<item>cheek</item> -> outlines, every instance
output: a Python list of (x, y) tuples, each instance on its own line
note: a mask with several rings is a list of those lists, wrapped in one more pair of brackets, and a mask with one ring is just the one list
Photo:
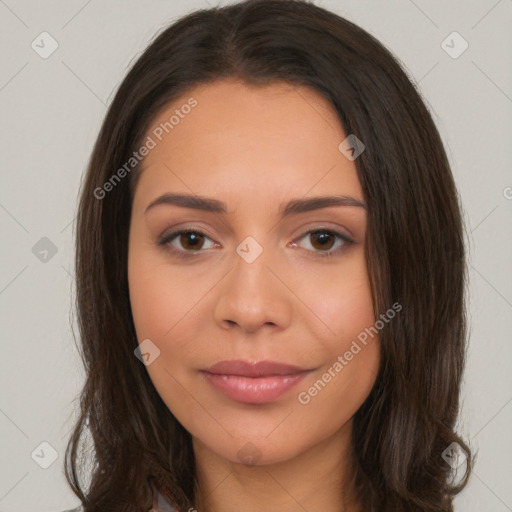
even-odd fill
[[(370, 393), (376, 379), (380, 362), (380, 344), (373, 307), (370, 284), (368, 279), (364, 260), (360, 257), (345, 273), (339, 274), (322, 292), (317, 288), (309, 288), (314, 295), (311, 302), (318, 305), (316, 311), (323, 322), (323, 335), (317, 337), (323, 351), (323, 364), (299, 390), (296, 397), (304, 418), (315, 418), (324, 435), (329, 435), (353, 416)], [(312, 358), (320, 347), (315, 345)]]
[(349, 339), (356, 336), (367, 327), (373, 325), (375, 320), (371, 292), (364, 255), (363, 248), (359, 248), (348, 255), (342, 266), (332, 266), (332, 269), (322, 270), (322, 274), (306, 274), (302, 279), (297, 295), (304, 298), (304, 302), (309, 308), (321, 329), (325, 334), (322, 338), (335, 346), (341, 345)]
[(200, 325), (200, 320), (196, 316), (196, 311), (191, 306), (198, 300), (193, 298), (194, 292), (180, 282), (181, 277), (168, 265), (153, 261), (146, 254), (143, 259), (134, 252), (130, 257), (128, 269), (130, 300), (134, 325), (139, 343), (148, 338), (159, 348), (159, 355), (145, 368), (155, 388), (169, 409), (178, 416), (185, 415), (194, 405), (184, 390), (182, 383), (187, 381), (187, 370), (194, 360), (194, 344), (189, 341), (194, 334), (188, 330), (190, 320), (195, 325)]
[[(307, 386), (315, 385), (307, 399), (322, 395), (319, 399), (311, 400), (315, 414), (322, 414), (322, 406), (331, 401), (333, 406), (337, 403), (343, 403), (344, 407), (339, 409), (338, 413), (344, 415), (348, 412), (353, 414), (364, 400), (370, 391), (377, 375), (380, 361), (380, 347), (378, 333), (375, 329), (375, 319), (370, 285), (363, 250), (352, 252), (346, 260), (344, 266), (333, 269), (332, 275), (325, 274), (320, 282), (309, 279), (301, 292), (307, 298), (306, 302), (313, 305), (314, 314), (311, 321), (320, 328), (315, 328), (317, 344), (313, 346), (311, 356), (318, 361), (315, 356), (319, 349), (323, 351), (323, 365), (308, 382)], [(307, 393), (308, 389), (304, 386), (300, 389)]]
[(139, 340), (147, 337), (164, 340), (172, 331), (174, 325), (179, 325), (188, 314), (194, 304), (204, 295), (207, 283), (199, 286), (200, 279), (193, 279), (194, 285), (190, 285), (191, 279), (185, 272), (179, 272), (166, 262), (149, 255), (139, 257), (136, 253), (129, 258), (128, 275), (131, 309), (136, 330)]
[(173, 311), (172, 294), (167, 291), (156, 278), (154, 271), (145, 271), (144, 267), (135, 263), (129, 266), (129, 282), (130, 300), (133, 318), (139, 342), (144, 338), (160, 336), (165, 332), (163, 323), (166, 316), (166, 311)]
[(130, 256), (128, 270), (130, 300), (134, 325), (139, 343), (148, 338), (159, 348), (159, 356), (146, 368), (156, 388), (166, 402), (183, 394), (179, 384), (189, 378), (191, 369), (197, 367), (202, 355), (201, 351), (203, 347), (196, 341), (201, 338), (200, 332), (205, 323), (204, 305), (207, 301), (203, 299), (211, 284), (207, 279), (191, 278), (190, 273), (179, 271), (167, 262), (150, 254), (137, 253), (135, 250)]

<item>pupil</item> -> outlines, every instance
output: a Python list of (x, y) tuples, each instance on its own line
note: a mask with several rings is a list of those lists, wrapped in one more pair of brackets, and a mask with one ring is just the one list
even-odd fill
[(325, 248), (326, 244), (328, 245), (329, 243), (329, 239), (331, 236), (331, 234), (323, 232), (318, 232), (313, 234), (313, 235), (319, 244), (321, 248)]
[[(186, 233), (182, 235), (182, 243), (184, 247), (187, 247), (187, 245), (191, 247), (196, 247), (200, 245), (200, 236), (194, 233)], [(183, 243), (183, 239), (185, 239), (185, 243)]]

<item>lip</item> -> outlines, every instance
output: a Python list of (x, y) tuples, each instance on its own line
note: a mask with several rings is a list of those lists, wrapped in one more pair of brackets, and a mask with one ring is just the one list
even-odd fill
[(295, 375), (302, 372), (307, 371), (307, 369), (292, 365), (266, 360), (253, 362), (241, 360), (226, 360), (217, 363), (205, 370), (210, 373), (224, 375), (234, 375), (246, 377), (265, 377), (272, 376)]
[(294, 386), (308, 374), (311, 370), (292, 365), (269, 361), (262, 361), (252, 362), (240, 360), (221, 361), (201, 372), (210, 384), (230, 398), (235, 401), (253, 404), (267, 403), (276, 399)]

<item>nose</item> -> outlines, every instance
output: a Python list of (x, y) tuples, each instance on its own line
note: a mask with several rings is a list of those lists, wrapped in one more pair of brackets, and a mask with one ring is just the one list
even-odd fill
[(275, 259), (270, 257), (270, 250), (264, 249), (257, 259), (249, 263), (235, 252), (232, 259), (233, 267), (218, 285), (215, 310), (215, 321), (224, 329), (239, 329), (245, 333), (254, 333), (261, 329), (283, 330), (289, 326), (293, 311), (293, 294), (286, 285), (286, 277)]

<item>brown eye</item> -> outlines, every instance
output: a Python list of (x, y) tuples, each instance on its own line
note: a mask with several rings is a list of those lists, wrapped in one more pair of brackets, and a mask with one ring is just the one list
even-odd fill
[[(166, 246), (177, 255), (187, 256), (193, 253), (198, 253), (202, 252), (202, 249), (207, 249), (213, 247), (213, 241), (202, 232), (190, 230), (180, 230), (164, 235), (158, 240), (157, 244), (161, 246)], [(210, 246), (204, 247), (205, 241), (210, 243)]]
[(327, 250), (331, 249), (334, 243), (336, 238), (334, 234), (330, 232), (324, 231), (315, 231), (310, 233), (311, 245), (316, 249), (323, 250)]
[(184, 232), (180, 234), (179, 239), (181, 245), (184, 249), (189, 250), (189, 249), (194, 250), (200, 249), (205, 237), (201, 234), (196, 232), (188, 231), (190, 232)]
[(318, 229), (306, 232), (299, 240), (306, 240), (306, 249), (310, 252), (316, 253), (319, 256), (332, 256), (347, 248), (354, 243), (349, 237), (341, 233), (335, 231), (324, 229)]

